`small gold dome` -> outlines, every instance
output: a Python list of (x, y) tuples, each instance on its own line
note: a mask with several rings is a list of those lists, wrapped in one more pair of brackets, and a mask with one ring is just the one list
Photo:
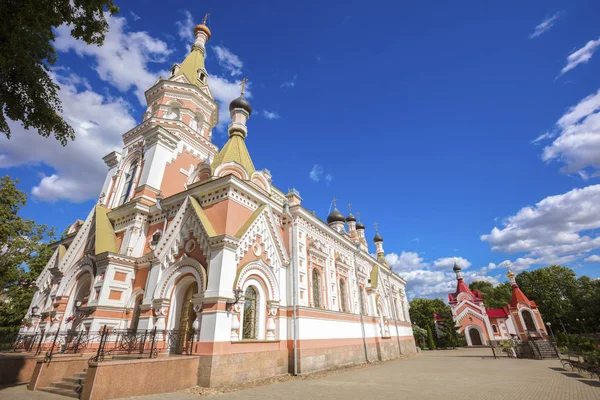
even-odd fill
[(194, 35), (196, 35), (198, 31), (201, 31), (205, 32), (208, 37), (208, 39), (210, 39), (211, 33), (210, 29), (204, 24), (198, 24), (194, 29)]

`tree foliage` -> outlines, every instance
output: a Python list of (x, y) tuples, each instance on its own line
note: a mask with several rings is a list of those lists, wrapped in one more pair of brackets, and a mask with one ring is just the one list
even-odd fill
[(53, 29), (67, 23), (71, 28), (71, 35), (91, 45), (101, 45), (108, 29), (105, 11), (112, 15), (119, 11), (111, 0), (0, 0), (0, 60), (0, 107), (3, 111), (0, 115), (0, 131), (10, 138), (8, 119), (21, 122), (26, 129), (35, 128), (41, 136), (47, 137), (52, 135), (64, 145), (70, 140), (74, 139), (74, 131), (60, 115), (62, 108), (57, 92), (59, 87), (50, 75), (51, 67), (57, 60), (57, 54), (53, 46), (55, 37)]
[(442, 310), (448, 307), (441, 299), (437, 299), (415, 298), (410, 303), (410, 317), (412, 322), (420, 327), (426, 328), (429, 327), (434, 332), (435, 327), (433, 314)]
[(450, 307), (446, 307), (438, 312), (438, 327), (440, 331), (440, 335), (438, 337), (438, 347), (445, 348), (454, 348), (466, 345), (466, 341), (461, 333), (459, 333), (459, 328), (453, 318)]
[(435, 350), (436, 348), (436, 346), (432, 331), (431, 327), (428, 324), (427, 329), (427, 347), (431, 350)]
[(27, 310), (35, 290), (33, 283), (48, 261), (52, 254), (48, 241), (54, 239), (54, 231), (45, 225), (38, 224), (31, 220), (25, 219), (18, 215), (20, 210), (26, 203), (26, 194), (16, 187), (17, 181), (13, 181), (9, 176), (0, 177), (0, 287), (6, 300), (0, 303), (0, 329), (12, 331), (17, 329)]
[(510, 302), (512, 294), (511, 286), (509, 282), (502, 283), (495, 287), (490, 282), (482, 281), (474, 281), (468, 286), (471, 291), (477, 290), (481, 291), (484, 301), (485, 307), (489, 309), (495, 309), (504, 307)]

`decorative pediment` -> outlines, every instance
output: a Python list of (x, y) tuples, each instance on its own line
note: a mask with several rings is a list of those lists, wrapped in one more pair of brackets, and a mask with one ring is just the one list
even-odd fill
[(485, 319), (484, 315), (480, 313), (469, 307), (467, 307), (459, 314), (455, 317), (455, 320), (459, 323), (466, 317), (469, 315), (473, 316), (478, 319), (483, 321)]
[(197, 244), (206, 258), (208, 258), (210, 253), (210, 248), (209, 244), (210, 238), (216, 236), (216, 233), (204, 211), (198, 202), (193, 197), (188, 196), (176, 214), (174, 218), (156, 246), (154, 253), (164, 266), (175, 261), (175, 256), (180, 253), (191, 232), (196, 239)]
[(256, 210), (238, 232), (235, 236), (240, 239), (239, 246), (236, 252), (236, 261), (239, 263), (250, 248), (252, 248), (257, 242), (257, 238), (262, 247), (260, 250), (254, 248), (255, 253), (264, 251), (266, 258), (270, 260), (273, 267), (277, 272), (281, 266), (289, 264), (289, 259), (275, 221), (270, 205), (263, 205)]

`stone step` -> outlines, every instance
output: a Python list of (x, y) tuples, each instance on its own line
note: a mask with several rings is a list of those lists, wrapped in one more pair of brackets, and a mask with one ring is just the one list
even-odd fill
[(72, 376), (75, 378), (84, 379), (86, 377), (86, 373), (84, 372), (80, 372), (82, 373), (74, 373)]
[(78, 392), (83, 385), (78, 383), (68, 382), (64, 381), (59, 382), (51, 383), (51, 387), (54, 387), (63, 389), (72, 390)]
[(84, 378), (72, 377), (66, 377), (68, 378), (63, 378), (63, 381), (73, 383), (79, 384), (83, 385), (83, 384), (85, 380)]
[(72, 390), (64, 389), (53, 387), (43, 387), (38, 389), (41, 391), (69, 397), (78, 399), (80, 397), (78, 393)]

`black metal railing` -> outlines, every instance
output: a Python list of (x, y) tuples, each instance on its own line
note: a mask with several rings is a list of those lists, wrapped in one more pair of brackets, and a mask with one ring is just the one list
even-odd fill
[(197, 341), (197, 332), (192, 329), (188, 331), (170, 330), (156, 330), (158, 329), (140, 331), (122, 330), (110, 330), (105, 328), (101, 332), (96, 353), (88, 362), (103, 362), (106, 358), (121, 355), (132, 355), (138, 358), (157, 358), (159, 353), (182, 354), (192, 354), (194, 342)]
[(15, 333), (17, 334), (3, 335), (0, 338), (0, 351), (24, 351), (28, 352), (32, 351), (35, 347), (41, 334), (39, 333), (31, 333), (23, 334)]

